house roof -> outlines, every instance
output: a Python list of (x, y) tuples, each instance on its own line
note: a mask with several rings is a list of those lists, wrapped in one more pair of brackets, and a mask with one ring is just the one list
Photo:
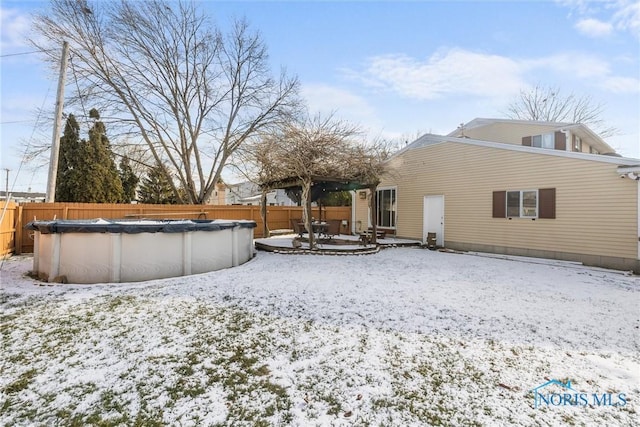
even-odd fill
[[(43, 198), (47, 195), (45, 193), (35, 192), (11, 192), (10, 190), (9, 194), (13, 196), (11, 197), (18, 198)], [(5, 197), (6, 195), (5, 191), (0, 191), (0, 198)]]
[(464, 130), (469, 130), (499, 123), (522, 125), (544, 125), (555, 131), (568, 130), (574, 133), (582, 139), (587, 140), (595, 149), (604, 154), (615, 153), (615, 150), (598, 135), (587, 126), (580, 123), (558, 122), (536, 121), (494, 118), (475, 118), (463, 126), (449, 133), (447, 136), (461, 137)]
[(596, 154), (572, 152), (509, 144), (480, 140), (463, 137), (445, 136), (430, 134), (425, 134), (393, 155), (390, 160), (401, 155), (407, 151), (448, 142), (486, 147), (505, 150), (568, 158), (572, 158), (604, 163), (608, 163), (621, 166), (636, 166), (640, 165), (640, 159), (629, 158)]

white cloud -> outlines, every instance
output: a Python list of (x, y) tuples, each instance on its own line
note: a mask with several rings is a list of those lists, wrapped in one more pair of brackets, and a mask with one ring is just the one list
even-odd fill
[(526, 60), (522, 62), (527, 65), (527, 69), (538, 70), (543, 69), (552, 70), (567, 77), (571, 76), (584, 79), (606, 76), (610, 74), (610, 65), (606, 60), (596, 56), (579, 52), (564, 52), (566, 53), (557, 54), (546, 57)]
[(640, 38), (640, 3), (636, 0), (610, 0), (604, 1), (570, 0), (556, 0), (560, 5), (570, 8), (569, 17), (577, 19), (575, 28), (582, 33), (590, 37), (599, 37), (606, 36), (612, 33), (614, 29), (617, 30), (631, 33), (635, 38)]
[(324, 84), (303, 84), (301, 91), (302, 95), (307, 101), (311, 114), (319, 113), (326, 115), (333, 113), (342, 118), (358, 122), (371, 121), (375, 114), (374, 109), (369, 105), (365, 99), (346, 90)]
[(30, 31), (31, 27), (31, 18), (27, 15), (15, 9), (4, 8), (0, 7), (0, 30), (1, 34), (0, 43), (0, 48), (4, 51), (8, 49), (22, 48), (27, 46), (26, 38)]
[(451, 49), (437, 52), (423, 62), (405, 55), (386, 55), (373, 57), (368, 60), (366, 70), (362, 73), (349, 72), (352, 77), (356, 77), (368, 86), (380, 89), (389, 89), (408, 98), (421, 99), (434, 99), (449, 95), (509, 96), (517, 92), (525, 84), (520, 75), (520, 66), (516, 60), (502, 56), (477, 53), (461, 49)]
[(578, 13), (583, 14), (590, 13), (593, 9), (593, 2), (586, 0), (556, 0), (556, 4), (557, 3), (563, 6), (568, 7), (572, 9), (577, 9)]
[[(637, 84), (639, 79), (614, 75), (608, 59), (581, 52), (566, 52), (538, 58), (512, 58), (498, 55), (479, 53), (456, 48), (447, 50), (441, 50), (422, 61), (403, 54), (375, 56), (367, 60), (363, 70), (344, 70), (347, 77), (377, 91), (384, 91), (397, 94), (406, 99), (427, 100), (447, 98), (458, 96), (474, 97), (498, 105), (515, 96), (533, 80), (547, 79), (551, 81), (581, 81), (588, 85), (600, 87), (613, 93), (634, 93), (638, 91)], [(333, 96), (327, 98), (333, 103)]]
[(580, 32), (585, 35), (596, 38), (610, 35), (614, 27), (609, 23), (600, 21), (596, 19), (590, 18), (585, 19), (581, 19), (575, 24), (575, 28)]
[(606, 89), (614, 93), (627, 94), (631, 94), (640, 93), (640, 79), (636, 78), (618, 77), (612, 76), (604, 79), (601, 86)]
[(620, 1), (616, 2), (617, 7), (613, 16), (613, 20), (615, 24), (616, 28), (629, 31), (639, 37), (640, 37), (640, 2), (636, 1)]

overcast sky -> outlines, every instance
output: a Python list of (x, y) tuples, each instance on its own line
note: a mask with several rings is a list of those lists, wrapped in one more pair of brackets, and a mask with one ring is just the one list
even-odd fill
[[(252, 26), (260, 31), (268, 47), (274, 73), (283, 67), (300, 78), (303, 93), (312, 111), (330, 112), (361, 125), (370, 135), (412, 139), (419, 133), (447, 134), (460, 124), (478, 117), (503, 117), (507, 106), (521, 91), (538, 84), (560, 88), (562, 94), (590, 95), (595, 102), (605, 104), (604, 117), (609, 125), (619, 129), (621, 134), (607, 140), (622, 156), (640, 158), (640, 3), (636, 1), (599, 1), (563, 0), (559, 1), (412, 2), (370, 1), (345, 2), (267, 1), (206, 2), (202, 5), (224, 27), (232, 17), (246, 17)], [(1, 168), (9, 168), (12, 191), (45, 191), (47, 167), (33, 168), (28, 164), (20, 167), (24, 144), (30, 142), (50, 142), (51, 130), (35, 128), (37, 108), (54, 106), (57, 76), (45, 67), (37, 54), (11, 55), (33, 50), (24, 42), (31, 30), (30, 13), (47, 6), (47, 2), (1, 0)], [(2, 170), (2, 188), (5, 176)]]

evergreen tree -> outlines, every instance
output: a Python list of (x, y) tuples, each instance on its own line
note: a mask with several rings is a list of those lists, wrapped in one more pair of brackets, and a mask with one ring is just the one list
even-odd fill
[[(64, 160), (59, 163), (57, 184), (56, 189), (60, 188), (60, 194), (56, 193), (56, 201), (107, 203), (117, 203), (123, 199), (123, 190), (118, 171), (115, 164), (104, 124), (100, 121), (98, 111), (92, 108), (90, 115), (95, 121), (89, 132), (89, 140), (79, 140), (79, 126), (73, 115), (69, 116), (63, 137), (61, 138), (61, 156)], [(62, 149), (63, 144), (66, 148)]]
[(138, 199), (141, 203), (160, 204), (176, 204), (177, 202), (174, 192), (165, 172), (163, 165), (158, 165), (149, 169), (147, 176), (143, 179), (138, 192)]
[(330, 192), (324, 197), (320, 200), (323, 206), (351, 206), (351, 196), (350, 192), (346, 191), (341, 191), (339, 192)]
[(130, 164), (129, 158), (126, 156), (122, 156), (119, 166), (120, 172), (119, 170), (120, 179), (122, 183), (123, 191), (123, 197), (122, 202), (129, 203), (136, 198), (136, 189), (139, 182), (139, 178), (135, 174)]
[(106, 135), (106, 129), (104, 123), (99, 120), (99, 115), (96, 109), (92, 109), (88, 115), (95, 120), (94, 124), (89, 131), (89, 141), (83, 146), (86, 150), (86, 158), (90, 160), (84, 164), (89, 167), (87, 188), (86, 191), (88, 202), (105, 203), (115, 203), (120, 202), (123, 198), (123, 189), (109, 141)]
[(69, 202), (76, 201), (75, 197), (79, 192), (78, 186), (81, 182), (81, 172), (78, 167), (80, 144), (80, 129), (74, 115), (70, 114), (67, 118), (64, 131), (60, 140), (59, 157), (56, 185), (55, 201), (62, 202)]

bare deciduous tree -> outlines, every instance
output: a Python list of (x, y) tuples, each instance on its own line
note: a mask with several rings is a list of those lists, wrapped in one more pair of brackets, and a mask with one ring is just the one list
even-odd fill
[(235, 21), (228, 34), (223, 34), (194, 3), (153, 0), (144, 1), (92, 2), (73, 0), (51, 0), (51, 9), (35, 18), (35, 28), (46, 42), (33, 41), (36, 46), (46, 52), (52, 61), (58, 61), (56, 47), (64, 40), (69, 41), (76, 92), (70, 100), (83, 105), (89, 100), (108, 116), (115, 117), (129, 139), (144, 143), (157, 164), (165, 164), (168, 173), (174, 173), (178, 182), (174, 186), (175, 196), (188, 203), (205, 203), (209, 198), (228, 160), (239, 147), (258, 133), (296, 113), (298, 106), (298, 81), (282, 73), (277, 79), (272, 78), (269, 71), (267, 49), (259, 35), (251, 31), (245, 20)]
[[(292, 178), (296, 179), (302, 189), (303, 211), (303, 220), (307, 230), (312, 230), (311, 219), (311, 192), (313, 179), (317, 177), (333, 178), (348, 181), (353, 181), (376, 186), (384, 170), (383, 162), (390, 154), (386, 144), (382, 142), (366, 144), (358, 139), (360, 132), (358, 128), (344, 121), (336, 120), (331, 116), (323, 118), (320, 115), (286, 123), (276, 132), (264, 135), (258, 143), (252, 146), (251, 155), (257, 171), (257, 182), (275, 187), (281, 182), (290, 182)], [(309, 243), (311, 248), (315, 247), (313, 233), (309, 233)]]
[(568, 95), (563, 95), (559, 88), (538, 85), (527, 91), (521, 90), (518, 98), (507, 107), (506, 116), (512, 119), (557, 122), (582, 123), (588, 126), (603, 138), (609, 137), (618, 133), (617, 129), (607, 125), (602, 116), (605, 106), (601, 103), (595, 103), (590, 96), (577, 97), (573, 92)]

